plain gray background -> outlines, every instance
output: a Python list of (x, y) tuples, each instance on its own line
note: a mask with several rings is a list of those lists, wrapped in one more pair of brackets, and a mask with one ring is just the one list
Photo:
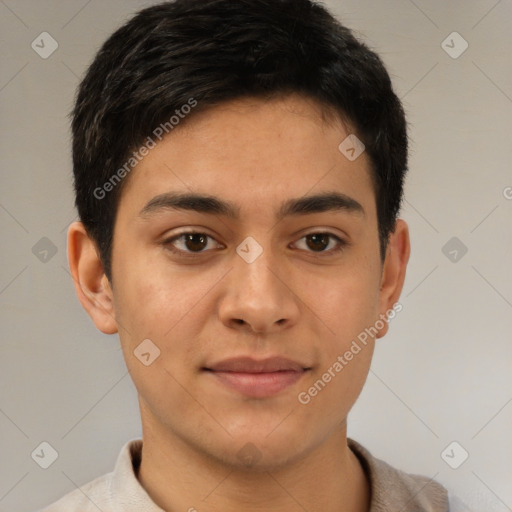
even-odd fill
[[(412, 253), (402, 299), (403, 311), (392, 321), (390, 333), (378, 342), (373, 365), (365, 388), (349, 419), (349, 435), (364, 444), (373, 454), (402, 469), (434, 478), (458, 493), (470, 510), (512, 511), (512, 436), (511, 336), (512, 328), (512, 151), (510, 123), (512, 118), (511, 1), (331, 0), (325, 3), (384, 59), (408, 114), (412, 153), (402, 216), (411, 228)], [(124, 442), (141, 435), (136, 394), (125, 368), (117, 337), (99, 334), (77, 301), (67, 269), (65, 241), (67, 225), (74, 219), (68, 118), (76, 86), (96, 51), (109, 34), (137, 10), (156, 2), (116, 0), (0, 0), (1, 66), (0, 91), (1, 153), (0, 223), (2, 238), (0, 277), (1, 328), (0, 363), (0, 511), (27, 512), (41, 507), (111, 469)], [(44, 440), (58, 452), (58, 457), (48, 469), (41, 468), (30, 455)], [(46, 31), (58, 42), (58, 49), (44, 60), (30, 45)], [(455, 440), (458, 444), (447, 451), (452, 466), (458, 464), (465, 449), (470, 457), (455, 470), (440, 455)], [(469, 47), (459, 56), (466, 40)]]

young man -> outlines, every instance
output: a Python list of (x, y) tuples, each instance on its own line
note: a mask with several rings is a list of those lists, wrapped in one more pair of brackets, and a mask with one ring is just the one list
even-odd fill
[(448, 511), (447, 491), (436, 482), (393, 469), (347, 437), (347, 416), (365, 383), (376, 339), (386, 335), (389, 320), (397, 312), (410, 250), (407, 224), (398, 217), (407, 162), (407, 134), (403, 111), (381, 60), (319, 5), (306, 0), (178, 0), (145, 9), (112, 35), (100, 50), (80, 86), (73, 115), (73, 148), (76, 200), (81, 221), (70, 226), (68, 238), (69, 261), (78, 297), (100, 332), (119, 335), (127, 366), (138, 392), (144, 439), (129, 441), (122, 450), (114, 471), (78, 489), (45, 510), (49, 512), (124, 511), (350, 511)]

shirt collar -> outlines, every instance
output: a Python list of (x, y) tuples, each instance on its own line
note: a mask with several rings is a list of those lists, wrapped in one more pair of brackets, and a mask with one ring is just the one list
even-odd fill
[[(370, 512), (385, 512), (392, 510), (398, 512), (412, 510), (418, 511), (441, 512), (448, 510), (447, 492), (441, 485), (429, 478), (405, 473), (390, 466), (385, 462), (374, 457), (362, 446), (352, 439), (348, 439), (348, 446), (358, 458), (368, 479), (371, 491), (371, 499)], [(122, 449), (117, 461), (111, 482), (111, 492), (113, 501), (121, 512), (129, 512), (136, 510), (147, 512), (164, 512), (152, 500), (140, 483), (137, 477), (142, 455), (142, 439), (135, 439), (126, 443)]]
[(140, 465), (142, 453), (142, 439), (135, 439), (126, 443), (122, 449), (116, 463), (111, 482), (111, 488), (112, 500), (120, 512), (131, 512), (135, 510), (142, 512), (165, 512), (155, 504), (140, 483), (137, 477)]

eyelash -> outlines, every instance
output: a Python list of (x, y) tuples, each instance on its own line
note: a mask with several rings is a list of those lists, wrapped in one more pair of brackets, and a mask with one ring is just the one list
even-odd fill
[[(172, 245), (173, 242), (182, 238), (187, 235), (203, 235), (210, 239), (215, 240), (214, 238), (206, 233), (198, 231), (186, 231), (163, 241), (163, 245), (169, 250), (175, 254), (192, 258), (200, 257), (208, 251), (204, 250), (196, 252), (177, 249)], [(345, 249), (348, 244), (347, 242), (336, 235), (329, 232), (318, 231), (316, 232), (309, 233), (300, 238), (299, 240), (315, 235), (327, 235), (330, 239), (334, 239), (338, 244), (336, 248), (326, 251), (305, 251), (317, 256), (330, 255), (334, 255)]]

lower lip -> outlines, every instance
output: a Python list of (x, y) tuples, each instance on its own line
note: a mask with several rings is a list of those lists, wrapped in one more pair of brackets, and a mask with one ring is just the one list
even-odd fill
[(297, 382), (307, 371), (291, 371), (284, 371), (265, 373), (222, 372), (212, 371), (209, 372), (218, 379), (225, 385), (247, 396), (255, 398), (262, 398), (269, 397), (276, 394)]

